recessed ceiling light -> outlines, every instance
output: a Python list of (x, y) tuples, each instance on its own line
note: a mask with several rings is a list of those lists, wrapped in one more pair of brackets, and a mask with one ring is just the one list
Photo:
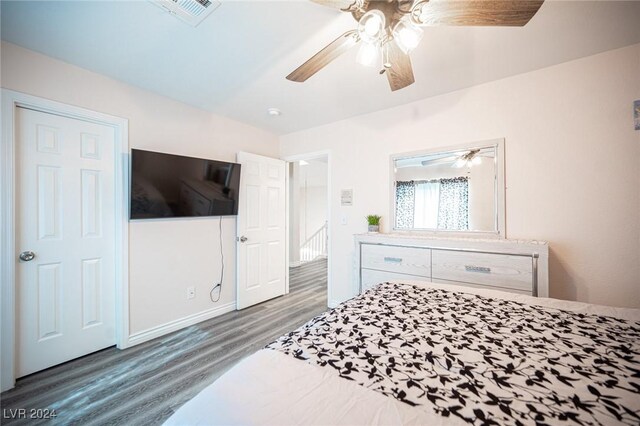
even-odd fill
[(281, 110), (280, 110), (276, 108), (269, 108), (267, 111), (270, 116), (279, 116), (282, 114)]

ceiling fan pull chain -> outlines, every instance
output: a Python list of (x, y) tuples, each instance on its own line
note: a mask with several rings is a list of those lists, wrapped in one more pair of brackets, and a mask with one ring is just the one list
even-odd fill
[(392, 65), (389, 60), (389, 44), (394, 39), (388, 38), (387, 37), (387, 41), (383, 44), (382, 48), (383, 52), (383, 66), (384, 70), (391, 68)]

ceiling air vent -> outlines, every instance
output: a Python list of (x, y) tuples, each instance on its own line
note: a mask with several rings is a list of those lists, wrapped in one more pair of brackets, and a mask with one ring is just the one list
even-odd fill
[(152, 3), (154, 3), (178, 18), (194, 27), (199, 24), (216, 9), (221, 5), (220, 1), (212, 0), (152, 0)]

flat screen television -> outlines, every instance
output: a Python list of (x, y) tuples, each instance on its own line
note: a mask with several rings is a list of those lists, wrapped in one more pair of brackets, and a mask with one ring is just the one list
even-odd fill
[(241, 164), (133, 149), (131, 157), (131, 178), (130, 219), (137, 219), (204, 216), (214, 216), (237, 215)]

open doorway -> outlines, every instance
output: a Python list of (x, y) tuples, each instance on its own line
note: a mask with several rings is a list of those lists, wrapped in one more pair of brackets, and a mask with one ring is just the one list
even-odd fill
[(304, 158), (299, 157), (288, 162), (288, 205), (289, 285), (289, 292), (309, 292), (309, 296), (317, 300), (321, 300), (327, 307), (328, 301), (329, 212), (328, 197), (329, 167), (328, 154), (311, 156)]

